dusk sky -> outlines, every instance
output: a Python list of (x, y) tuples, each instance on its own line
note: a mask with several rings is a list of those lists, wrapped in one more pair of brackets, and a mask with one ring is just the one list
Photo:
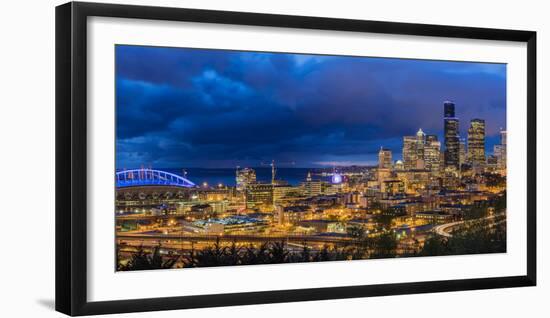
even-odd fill
[(118, 45), (116, 49), (116, 168), (134, 168), (143, 165), (158, 168), (206, 167), (233, 168), (237, 166), (257, 166), (275, 159), (279, 166), (316, 167), (339, 165), (375, 165), (380, 146), (393, 150), (393, 160), (401, 159), (402, 139), (404, 135), (414, 135), (420, 127), (426, 134), (437, 134), (443, 145), (443, 102), (450, 99), (456, 103), (456, 115), (460, 120), (460, 137), (466, 139), (470, 118), (485, 119), (487, 127), (487, 152), (492, 153), (493, 144), (498, 143), (499, 127), (506, 128), (506, 65), (500, 64), (433, 61), (380, 58), (312, 55), (130, 46)]

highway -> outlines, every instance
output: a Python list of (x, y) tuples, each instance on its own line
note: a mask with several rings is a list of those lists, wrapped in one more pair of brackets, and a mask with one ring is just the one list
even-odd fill
[(454, 227), (465, 223), (465, 221), (458, 221), (456, 222), (448, 223), (440, 225), (437, 226), (433, 229), (436, 234), (446, 237), (452, 237), (452, 235), (450, 233)]
[(449, 238), (452, 237), (451, 231), (457, 226), (467, 223), (477, 222), (483, 220), (487, 220), (492, 219), (498, 216), (503, 215), (501, 214), (494, 214), (480, 219), (476, 219), (465, 221), (460, 221), (439, 225), (434, 227), (433, 230), (436, 234)]
[(237, 241), (260, 242), (280, 242), (280, 241), (301, 243), (301, 242), (324, 243), (335, 243), (352, 242), (353, 238), (345, 237), (326, 236), (318, 235), (265, 235), (244, 235), (226, 234), (222, 235), (200, 234), (193, 233), (191, 234), (153, 234), (131, 233), (117, 233), (116, 239), (125, 241), (132, 240), (162, 240), (166, 241), (173, 240), (181, 240), (198, 242), (222, 240), (223, 241)]
[(183, 218), (186, 216), (182, 214), (170, 215), (155, 215), (131, 214), (129, 215), (117, 215), (116, 218), (117, 221), (141, 220), (147, 220), (166, 219), (178, 219)]

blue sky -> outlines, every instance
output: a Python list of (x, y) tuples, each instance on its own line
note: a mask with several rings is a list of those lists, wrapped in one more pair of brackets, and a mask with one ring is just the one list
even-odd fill
[(282, 166), (307, 167), (376, 163), (379, 147), (392, 148), (394, 159), (401, 159), (402, 139), (403, 135), (414, 135), (419, 128), (429, 134), (438, 134), (443, 141), (443, 102), (448, 99), (455, 102), (461, 137), (465, 138), (470, 118), (484, 118), (487, 126), (487, 149), (490, 153), (493, 145), (498, 142), (498, 130), (506, 126), (506, 65), (498, 64), (362, 57), (333, 56), (134, 46), (118, 45), (116, 49), (116, 168), (131, 168), (143, 165), (161, 168), (258, 166), (263, 162), (275, 160)]

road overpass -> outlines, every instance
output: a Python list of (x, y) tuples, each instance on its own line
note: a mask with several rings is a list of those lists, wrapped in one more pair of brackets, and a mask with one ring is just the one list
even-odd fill
[(162, 241), (177, 240), (181, 241), (182, 240), (196, 242), (226, 241), (233, 242), (231, 241), (262, 242), (282, 242), (280, 241), (300, 243), (302, 242), (315, 243), (353, 243), (354, 239), (347, 237), (328, 236), (318, 235), (243, 235), (226, 234), (222, 235), (200, 234), (154, 234), (132, 233), (117, 233), (116, 239), (126, 241), (133, 240), (157, 240)]
[(451, 233), (455, 227), (465, 224), (469, 224), (485, 220), (494, 219), (492, 218), (505, 215), (502, 213), (498, 213), (500, 214), (494, 214), (483, 218), (464, 221), (460, 221), (439, 225), (433, 228), (433, 230), (436, 234), (449, 238), (453, 236)]

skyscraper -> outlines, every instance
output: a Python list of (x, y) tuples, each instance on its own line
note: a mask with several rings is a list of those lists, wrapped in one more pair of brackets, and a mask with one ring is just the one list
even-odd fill
[(482, 119), (472, 119), (468, 131), (468, 161), (472, 164), (477, 165), (481, 165), (485, 164), (486, 159), (485, 152), (485, 121)]
[(466, 163), (467, 159), (466, 144), (466, 140), (463, 138), (460, 139), (459, 148), (459, 165)]
[(497, 159), (497, 167), (500, 169), (506, 169), (506, 155), (507, 149), (506, 144), (507, 140), (507, 133), (506, 131), (501, 129), (500, 134), (500, 144), (494, 145), (494, 155)]
[(502, 148), (501, 155), (501, 161), (499, 164), (501, 168), (506, 169), (507, 165), (507, 131), (501, 129), (500, 133), (501, 139), (501, 144)]
[(248, 185), (256, 182), (256, 173), (254, 169), (249, 168), (245, 168), (241, 169), (237, 168), (236, 173), (236, 182), (237, 190), (241, 191), (246, 189)]
[(447, 100), (444, 104), (444, 121), (445, 155), (445, 166), (458, 168), (459, 164), (459, 120), (455, 116), (455, 104)]
[(416, 136), (404, 136), (403, 139), (403, 152), (402, 157), (403, 155), (404, 168), (407, 170), (416, 168), (417, 154), (416, 148), (417, 138)]
[(437, 135), (426, 135), (426, 139), (424, 147), (424, 157), (425, 165), (426, 169), (431, 170), (429, 171), (435, 172), (439, 171), (440, 167), (440, 150), (441, 144), (438, 140)]
[(391, 150), (387, 149), (381, 148), (378, 155), (378, 165), (379, 169), (391, 169), (392, 165), (392, 154)]
[(451, 118), (455, 117), (455, 105), (453, 102), (449, 101), (445, 101), (444, 104), (444, 117), (447, 118)]
[(439, 162), (440, 144), (437, 140), (437, 136), (433, 135), (426, 135), (420, 128), (415, 136), (403, 136), (403, 160), (404, 168), (408, 170), (415, 169), (439, 169)]
[(416, 165), (415, 169), (424, 169), (425, 167), (425, 156), (424, 149), (426, 141), (426, 135), (422, 130), (420, 127), (416, 135)]

